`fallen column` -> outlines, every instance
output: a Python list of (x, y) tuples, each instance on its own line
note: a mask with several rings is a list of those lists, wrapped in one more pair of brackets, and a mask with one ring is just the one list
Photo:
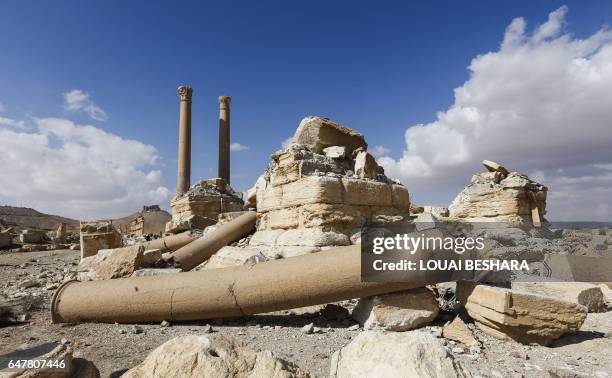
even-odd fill
[(81, 322), (132, 323), (139, 322), (184, 321), (241, 316), (301, 307), (381, 294), (419, 287), (425, 284), (417, 271), (410, 283), (361, 282), (361, 272), (360, 245), (351, 245), (311, 254), (261, 263), (220, 269), (182, 273), (167, 276), (139, 277), (100, 281), (79, 282), (71, 281), (64, 283), (54, 294), (51, 307), (52, 321), (56, 323)]
[(184, 271), (188, 271), (194, 268), (206, 260), (220, 249), (225, 246), (243, 237), (252, 231), (255, 227), (257, 216), (255, 212), (249, 212), (221, 226), (216, 230), (179, 249), (172, 254), (173, 260), (179, 264)]
[(148, 250), (158, 249), (162, 251), (162, 252), (175, 251), (188, 244), (196, 240), (198, 236), (190, 231), (187, 231), (182, 233), (174, 235), (171, 235), (160, 238), (144, 243), (145, 249)]

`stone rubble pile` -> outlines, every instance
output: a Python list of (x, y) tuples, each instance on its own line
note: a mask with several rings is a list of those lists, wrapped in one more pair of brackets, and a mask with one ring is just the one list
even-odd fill
[(470, 184), (456, 197), (448, 208), (449, 212), (448, 218), (472, 222), (496, 222), (514, 225), (531, 224), (538, 226), (545, 221), (544, 216), (546, 209), (547, 188), (543, 185), (529, 179), (526, 175), (515, 172), (510, 172), (505, 168), (495, 163), (484, 160), (483, 163), (489, 172), (477, 174), (473, 176)]
[(216, 224), (218, 221), (219, 214), (230, 212), (238, 212), (242, 210), (244, 205), (241, 193), (236, 192), (222, 178), (212, 178), (214, 179), (203, 180), (195, 184), (186, 192), (174, 198), (171, 203), (172, 220), (166, 224), (166, 233), (178, 233), (187, 230), (197, 229), (202, 230), (209, 226)]

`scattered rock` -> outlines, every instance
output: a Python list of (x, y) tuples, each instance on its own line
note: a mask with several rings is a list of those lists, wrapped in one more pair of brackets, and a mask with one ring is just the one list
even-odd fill
[(471, 331), (467, 325), (463, 321), (460, 316), (456, 316), (454, 320), (449, 324), (444, 326), (442, 330), (442, 337), (451, 340), (456, 341), (460, 343), (469, 347), (479, 345), (479, 343), (474, 337)]
[(196, 336), (191, 335), (173, 339), (163, 344), (151, 352), (142, 363), (126, 372), (122, 377), (126, 378), (149, 377), (266, 377), (293, 377), (304, 378), (312, 376), (294, 364), (279, 358), (269, 351), (256, 352), (244, 344), (219, 335)]
[(144, 332), (144, 330), (141, 326), (135, 325), (131, 327), (131, 330), (133, 334), (140, 334)]
[(20, 281), (19, 287), (22, 288), (26, 289), (40, 286), (40, 282), (33, 280), (25, 280), (21, 282)]
[(170, 327), (171, 326), (170, 322), (169, 322), (165, 320), (161, 322), (160, 326), (164, 328), (166, 327)]
[(132, 246), (114, 249), (110, 255), (104, 253), (83, 259), (79, 265), (79, 271), (87, 271), (87, 278), (94, 280), (103, 280), (130, 276), (137, 270), (141, 268), (143, 264), (145, 247), (140, 244)]
[(207, 324), (203, 327), (202, 332), (205, 333), (212, 333), (213, 331), (213, 327), (209, 324)]
[(365, 377), (408, 377), (412, 378), (427, 377), (466, 377), (471, 376), (459, 362), (454, 360), (438, 339), (426, 332), (385, 333), (378, 331), (365, 331), (359, 335), (346, 346), (333, 354), (331, 361), (330, 377), (334, 378)]
[(364, 329), (382, 329), (390, 331), (405, 331), (426, 325), (433, 321), (439, 312), (438, 305), (435, 295), (429, 290), (424, 288), (419, 288), (400, 292), (360, 299), (358, 304), (353, 311), (352, 316), (358, 322), (363, 325)]
[(301, 332), (305, 334), (312, 334), (314, 331), (314, 325), (313, 323), (309, 323), (301, 328)]

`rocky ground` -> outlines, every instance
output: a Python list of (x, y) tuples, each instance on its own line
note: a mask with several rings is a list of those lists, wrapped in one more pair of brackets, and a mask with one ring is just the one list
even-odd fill
[[(61, 282), (74, 276), (79, 257), (78, 251), (61, 250), (57, 251), (9, 253), (0, 253), (0, 295), (11, 298), (34, 296), (41, 298), (40, 306), (29, 311), (30, 319), (25, 323), (0, 327), (0, 355), (52, 341), (70, 342), (75, 351), (75, 356), (91, 360), (98, 368), (102, 376), (118, 376), (124, 371), (140, 363), (155, 348), (173, 337), (195, 334), (217, 333), (244, 342), (257, 350), (268, 350), (318, 376), (328, 376), (332, 354), (347, 344), (363, 331), (351, 319), (328, 320), (321, 316), (312, 314), (294, 315), (284, 312), (220, 321), (203, 321), (163, 326), (159, 324), (130, 325), (110, 324), (51, 324), (48, 305), (53, 291)], [(449, 340), (441, 339), (450, 354), (474, 376), (489, 377), (612, 377), (612, 309), (602, 313), (589, 313), (581, 331), (563, 336), (550, 347), (527, 345), (499, 340), (485, 334), (469, 324), (482, 347), (468, 349)], [(428, 332), (438, 336), (444, 322), (453, 318), (441, 315), (435, 323), (420, 330), (409, 332)], [(304, 329), (309, 323), (313, 323), (312, 334)], [(344, 302), (344, 306), (351, 307), (355, 302)]]

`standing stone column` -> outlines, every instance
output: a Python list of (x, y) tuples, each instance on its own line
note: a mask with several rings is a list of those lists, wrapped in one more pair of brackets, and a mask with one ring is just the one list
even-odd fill
[(225, 180), (227, 184), (230, 184), (230, 109), (231, 97), (227, 96), (221, 96), (218, 98), (219, 102), (219, 145), (218, 168), (218, 175)]
[(193, 91), (191, 87), (187, 86), (181, 86), (177, 89), (180, 99), (179, 137), (178, 156), (177, 196), (189, 191), (190, 183), (191, 153), (191, 111), (192, 95)]

